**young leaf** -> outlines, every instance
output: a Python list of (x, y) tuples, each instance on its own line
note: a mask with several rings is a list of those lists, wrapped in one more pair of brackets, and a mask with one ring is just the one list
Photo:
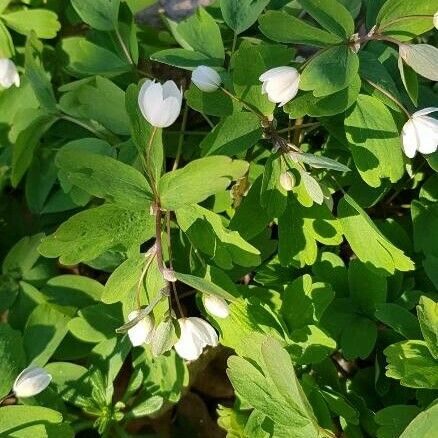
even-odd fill
[(317, 180), (310, 175), (310, 174), (305, 171), (299, 171), (305, 188), (307, 192), (313, 201), (317, 204), (321, 205), (324, 200), (324, 195), (321, 187)]
[(289, 156), (290, 155), (294, 161), (298, 161), (309, 165), (315, 168), (321, 168), (339, 171), (342, 172), (347, 172), (351, 170), (348, 167), (339, 162), (329, 158), (308, 153), (303, 153), (289, 152)]
[(162, 208), (175, 210), (186, 205), (198, 203), (204, 200), (208, 197), (214, 194), (225, 190), (232, 181), (241, 177), (247, 172), (248, 166), (247, 162), (239, 160), (232, 160), (231, 158), (223, 156), (212, 156), (195, 160), (186, 165), (184, 168), (169, 172), (161, 177), (158, 186)]
[(177, 340), (177, 339), (173, 318), (167, 318), (159, 323), (157, 327), (155, 328), (151, 343), (151, 348), (153, 356), (157, 357), (163, 354), (171, 349)]
[(422, 76), (433, 81), (438, 81), (438, 50), (436, 47), (426, 44), (406, 44), (400, 46), (400, 57), (416, 72)]

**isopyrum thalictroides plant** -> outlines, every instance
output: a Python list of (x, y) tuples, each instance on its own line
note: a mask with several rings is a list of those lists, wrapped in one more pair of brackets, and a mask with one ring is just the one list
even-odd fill
[(158, 24), (147, 25), (134, 18), (139, 11), (158, 2), (151, 0), (0, 0), (0, 256), (0, 436), (40, 438), (102, 437), (357, 438), (433, 438), (438, 434), (438, 101), (437, 0), (217, 0), (178, 23), (158, 12)]

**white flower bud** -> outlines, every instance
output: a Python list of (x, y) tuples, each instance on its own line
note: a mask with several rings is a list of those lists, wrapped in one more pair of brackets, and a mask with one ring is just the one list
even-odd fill
[(298, 70), (293, 67), (283, 66), (285, 67), (279, 67), (273, 68), (267, 71), (260, 76), (259, 79), (262, 83), (262, 94), (267, 94), (269, 101), (279, 104), (280, 107), (284, 105), (296, 96), (299, 87), (300, 77)]
[(42, 368), (38, 367), (34, 365), (30, 365), (21, 372), (16, 379), (13, 386), (13, 392), (17, 398), (25, 398), (35, 396), (41, 392), (51, 383), (52, 377), (47, 371)]
[(229, 307), (225, 299), (209, 294), (203, 294), (203, 302), (206, 310), (212, 315), (216, 317), (223, 319), (229, 317)]
[(153, 126), (159, 128), (164, 128), (173, 124), (179, 116), (181, 109), (183, 95), (181, 89), (180, 91), (174, 81), (168, 81), (162, 84), (150, 80), (146, 80), (140, 90), (138, 98), (138, 103), (141, 111), (145, 119)]
[(203, 319), (196, 317), (190, 317), (186, 318), (181, 318), (178, 320), (181, 330), (181, 334), (179, 339), (174, 346), (177, 353), (181, 358), (192, 361), (197, 359), (201, 354), (204, 348), (208, 345), (213, 346), (217, 346), (218, 342), (218, 338), (217, 334), (211, 325)]
[[(154, 327), (154, 319), (152, 315), (147, 315), (138, 322), (135, 326), (128, 330), (128, 335), (131, 342), (134, 347), (144, 344), (150, 343), (152, 338)], [(139, 314), (139, 310), (133, 310), (128, 316), (128, 320), (131, 321), (136, 318)]]
[(415, 112), (402, 128), (402, 140), (404, 152), (408, 158), (412, 158), (416, 155), (417, 151), (423, 154), (430, 154), (436, 151), (438, 147), (438, 120), (427, 115), (438, 110), (438, 108), (431, 107)]
[(0, 59), (0, 86), (4, 88), (10, 88), (14, 83), (16, 87), (20, 87), (20, 78), (15, 65), (10, 59), (2, 58), (4, 59)]
[(280, 184), (285, 191), (291, 191), (295, 185), (295, 180), (294, 176), (290, 172), (286, 171), (280, 175)]
[(192, 73), (191, 79), (194, 84), (202, 91), (207, 92), (213, 92), (217, 90), (221, 85), (222, 81), (219, 75), (213, 68), (206, 66), (198, 66)]

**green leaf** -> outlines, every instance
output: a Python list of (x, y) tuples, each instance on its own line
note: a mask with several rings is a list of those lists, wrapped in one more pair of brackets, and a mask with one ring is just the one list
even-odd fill
[(409, 341), (404, 341), (391, 345), (384, 350), (388, 362), (386, 375), (391, 378), (400, 380), (400, 385), (416, 388), (438, 389), (438, 363), (431, 355), (426, 342), (411, 340)]
[(387, 292), (387, 282), (386, 278), (367, 268), (365, 264), (358, 260), (352, 260), (349, 265), (348, 274), (350, 293), (352, 300), (364, 314), (372, 318), (378, 305), (386, 302)]
[(268, 4), (270, 0), (220, 0), (220, 5), (223, 17), (227, 25), (237, 34), (239, 34), (246, 30), (254, 24), (260, 14)]
[(438, 303), (423, 295), (420, 299), (419, 305), (417, 306), (417, 310), (418, 318), (423, 336), (426, 343), (433, 357), (438, 361)]
[(431, 232), (433, 224), (435, 224), (438, 217), (438, 203), (428, 203), (424, 201), (413, 200), (411, 207), (411, 211), (413, 226), (413, 233), (414, 243), (416, 251), (421, 251), (425, 254), (434, 256), (438, 256), (438, 233), (434, 232)]
[(383, 178), (388, 178), (392, 183), (397, 181), (403, 176), (404, 167), (399, 134), (397, 126), (389, 109), (381, 102), (377, 98), (360, 94), (356, 104), (345, 118), (345, 127), (346, 133), (357, 169), (365, 182), (372, 187), (380, 187)]
[(395, 270), (404, 271), (414, 270), (414, 263), (400, 250), (391, 243), (380, 231), (365, 212), (349, 195), (345, 194), (338, 205), (338, 217), (344, 234), (356, 256), (371, 269), (376, 270), (386, 276), (395, 272)]
[(124, 261), (121, 265), (117, 267), (106, 282), (104, 292), (102, 296), (102, 302), (109, 304), (124, 301), (124, 299), (137, 284), (145, 264), (146, 260), (143, 254), (135, 254)]
[(348, 421), (350, 423), (357, 425), (359, 424), (359, 412), (349, 403), (346, 400), (342, 395), (332, 390), (321, 390), (321, 393), (324, 399), (327, 403), (331, 411)]
[(176, 215), (179, 226), (189, 237), (191, 243), (198, 249), (210, 257), (213, 262), (223, 269), (232, 269), (234, 265), (249, 267), (253, 267), (260, 264), (260, 252), (241, 237), (238, 232), (229, 230), (223, 225), (222, 217), (198, 205), (189, 206), (176, 210)]
[(202, 293), (214, 295), (225, 299), (230, 301), (234, 301), (235, 297), (221, 287), (204, 278), (197, 277), (192, 275), (175, 272), (175, 275), (178, 280), (187, 285)]
[(358, 315), (354, 316), (349, 326), (343, 331), (340, 343), (343, 355), (348, 361), (359, 357), (365, 359), (370, 355), (375, 345), (377, 337), (377, 328), (374, 322), (367, 318)]
[(193, 70), (200, 65), (204, 65), (212, 67), (222, 67), (223, 61), (208, 56), (198, 52), (186, 49), (176, 48), (172, 49), (167, 49), (156, 52), (150, 57), (151, 60), (188, 70)]
[(405, 308), (394, 303), (381, 303), (376, 306), (375, 317), (380, 321), (390, 327), (395, 331), (403, 336), (407, 339), (422, 339), (420, 327), (417, 318)]
[(280, 176), (285, 170), (282, 166), (282, 158), (276, 154), (271, 154), (266, 162), (264, 171), (260, 196), (260, 203), (261, 205), (267, 213), (269, 217), (276, 218), (280, 217), (283, 213), (287, 204), (287, 193), (280, 183)]
[(79, 213), (73, 216), (60, 226), (55, 233), (45, 238), (39, 247), (40, 253), (47, 257), (60, 257), (60, 262), (67, 265), (72, 265), (84, 261), (92, 260), (107, 250), (115, 247), (128, 249), (135, 245), (139, 245), (154, 235), (154, 220), (151, 216), (149, 210), (129, 211), (114, 205), (106, 204)]
[(282, 296), (282, 300), (281, 313), (288, 326), (291, 330), (298, 329), (318, 322), (326, 309), (334, 297), (334, 293), (329, 284), (317, 282), (313, 283), (310, 275), (306, 274), (293, 280), (286, 288)]
[(252, 147), (255, 143), (261, 139), (262, 135), (262, 130), (259, 117), (252, 113), (248, 112), (241, 112), (229, 116), (225, 118), (218, 124), (214, 128), (203, 140), (200, 144), (203, 156), (220, 154), (232, 156), (238, 155)]
[(400, 46), (400, 56), (403, 60), (408, 65), (417, 73), (424, 77), (433, 81), (438, 81), (438, 48), (427, 44), (409, 44)]
[(86, 0), (71, 0), (72, 6), (84, 22), (96, 29), (102, 31), (110, 31), (115, 29), (117, 25), (117, 20), (120, 0), (94, 0), (90, 2)]
[(262, 362), (257, 364), (263, 369), (258, 369), (250, 362), (241, 357), (233, 356), (228, 359), (228, 368), (227, 373), (234, 387), (240, 396), (249, 404), (271, 419), (277, 428), (289, 430), (290, 435), (299, 438), (315, 438), (319, 436), (319, 429), (311, 407), (307, 400), (295, 374), (289, 355), (276, 340), (266, 337), (261, 343), (259, 352)]
[(378, 425), (377, 436), (379, 438), (399, 438), (401, 434), (406, 427), (418, 414), (420, 410), (417, 406), (409, 405), (392, 405), (384, 408), (378, 411), (375, 416), (375, 420)]
[(18, 406), (4, 406), (0, 411), (0, 434), (5, 436), (25, 438), (41, 438), (45, 437), (50, 438), (55, 438), (60, 436), (67, 438), (74, 438), (73, 430), (66, 424), (62, 424), (62, 414), (54, 410), (45, 407), (37, 406)]
[[(186, 100), (189, 107), (197, 111), (207, 115), (220, 116), (229, 116), (240, 109), (242, 107), (237, 102), (227, 95), (221, 90), (209, 93), (202, 92), (200, 89), (193, 84), (191, 84), (189, 88), (185, 93)], [(205, 134), (208, 134), (207, 130)]]
[(57, 111), (57, 104), (52, 85), (43, 65), (41, 56), (43, 49), (43, 44), (37, 40), (35, 33), (31, 33), (27, 39), (25, 50), (25, 63), (26, 75), (30, 82), (34, 92), (42, 107), (53, 113)]
[(324, 200), (324, 195), (321, 187), (318, 181), (312, 176), (308, 172), (300, 170), (300, 173), (302, 182), (305, 189), (308, 194), (314, 203), (319, 204), (319, 205), (323, 204)]
[(15, 51), (14, 44), (11, 36), (8, 30), (1, 20), (0, 22), (0, 57), (5, 58), (10, 58), (14, 55)]
[[(14, 382), (19, 373), (25, 368), (26, 364), (25, 353), (23, 348), (21, 335), (19, 331), (13, 330), (9, 325), (2, 323), (0, 326), (0, 372), (2, 377), (0, 381), (0, 399), (9, 394)], [(3, 406), (0, 410), (0, 418), (4, 408)], [(3, 423), (0, 421), (0, 430)]]
[(353, 53), (348, 46), (337, 46), (323, 50), (309, 62), (302, 72), (300, 82), (300, 89), (306, 91), (313, 90), (313, 94), (317, 97), (327, 96), (337, 92), (349, 86), (356, 78), (359, 66), (359, 59), (357, 54)]
[(2, 19), (5, 21), (6, 25), (18, 33), (26, 36), (33, 31), (38, 38), (49, 39), (56, 37), (57, 34), (61, 27), (61, 25), (58, 20), (58, 16), (52, 11), (45, 9), (24, 9), (2, 15)]
[(401, 78), (404, 86), (411, 100), (416, 107), (418, 104), (418, 97), (419, 89), (418, 78), (414, 70), (409, 66), (404, 64), (401, 57), (399, 57), (398, 62), (398, 66)]
[(194, 51), (204, 55), (214, 60), (220, 65), (223, 61), (225, 56), (225, 52), (219, 27), (213, 18), (203, 8), (199, 8), (194, 15), (185, 20), (180, 22), (177, 26), (177, 32)]
[(66, 66), (67, 71), (73, 75), (80, 77), (94, 75), (111, 75), (120, 74), (129, 71), (131, 67), (128, 63), (113, 52), (81, 37), (70, 37), (62, 39), (61, 47), (69, 59)]
[(438, 425), (438, 404), (434, 404), (427, 409), (416, 416), (409, 424), (400, 436), (399, 438), (408, 438), (433, 437), (437, 429)]
[(377, 23), (379, 28), (379, 32), (396, 38), (402, 41), (410, 40), (416, 36), (426, 32), (434, 27), (432, 17), (437, 10), (437, 5), (435, 0), (421, 0), (414, 2), (408, 2), (401, 0), (387, 0), (383, 5), (378, 14), (377, 19)]
[(339, 44), (342, 40), (339, 36), (329, 33), (291, 15), (278, 11), (269, 11), (261, 16), (259, 20), (261, 32), (267, 37), (275, 41), (285, 43), (306, 44), (318, 47), (323, 47), (331, 45)]
[(110, 306), (102, 303), (98, 303), (79, 310), (78, 316), (72, 319), (68, 323), (68, 329), (75, 337), (84, 342), (97, 343), (114, 337), (116, 328), (120, 327), (120, 322), (123, 321), (123, 316), (121, 310), (121, 306), (115, 305)]
[(314, 204), (312, 207), (304, 207), (296, 200), (294, 196), (289, 196), (287, 207), (283, 215), (279, 219), (279, 242), (278, 253), (281, 264), (285, 267), (295, 261), (297, 261), (301, 267), (315, 263), (317, 255), (317, 240), (325, 245), (338, 245), (342, 242), (341, 228), (336, 218), (334, 218), (327, 206)]
[(48, 113), (44, 110), (28, 110), (27, 114), (32, 117), (28, 121), (29, 123), (19, 134), (12, 148), (12, 169), (11, 180), (13, 187), (17, 187), (19, 183), (28, 169), (32, 162), (35, 151), (38, 146), (42, 136), (45, 134), (56, 121), (56, 117)]
[(133, 407), (131, 413), (134, 418), (139, 418), (153, 414), (155, 412), (159, 411), (163, 404), (163, 397), (156, 395), (154, 395), (141, 402)]
[(272, 68), (289, 64), (294, 55), (294, 51), (286, 47), (280, 45), (262, 44), (253, 44), (248, 41), (244, 41), (239, 47), (232, 58), (233, 74), (232, 78), (235, 94), (242, 100), (256, 108), (264, 114), (268, 115), (272, 114), (275, 108), (275, 104), (269, 101), (266, 94), (261, 94), (261, 83), (259, 79), (260, 75)]
[(296, 119), (307, 115), (315, 117), (326, 116), (332, 116), (343, 112), (352, 106), (356, 102), (361, 86), (361, 81), (359, 76), (357, 75), (355, 80), (347, 87), (331, 95), (323, 97), (315, 97), (311, 91), (307, 92), (301, 93), (289, 102), (283, 107), (285, 112), (289, 114), (290, 118)]
[(354, 32), (354, 23), (353, 18), (350, 13), (342, 4), (337, 1), (317, 0), (300, 0), (300, 4), (303, 8), (306, 11), (323, 27), (330, 32), (335, 34), (342, 38), (344, 41), (349, 39)]
[(94, 196), (105, 199), (122, 207), (138, 209), (147, 207), (150, 203), (152, 197), (149, 185), (146, 180), (140, 172), (132, 167), (110, 157), (82, 151), (79, 155), (75, 149), (67, 148), (69, 149), (61, 149), (57, 154), (55, 162), (62, 172), (65, 178), (69, 183), (82, 189), (88, 193)]
[(64, 338), (68, 331), (67, 324), (70, 318), (57, 310), (48, 304), (39, 304), (33, 311), (28, 318), (23, 337), (24, 346), (28, 360), (33, 363), (39, 366), (43, 366), (47, 363), (58, 347)]
[(161, 206), (167, 209), (175, 210), (184, 206), (201, 202), (212, 195), (225, 190), (232, 181), (241, 177), (247, 172), (248, 166), (247, 162), (240, 160), (234, 160), (225, 156), (211, 156), (192, 161), (183, 168), (169, 172), (162, 176), (158, 184), (158, 190), (160, 194)]

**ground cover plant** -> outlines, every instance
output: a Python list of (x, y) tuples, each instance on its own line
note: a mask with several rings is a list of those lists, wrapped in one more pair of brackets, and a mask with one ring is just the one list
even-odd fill
[(0, 256), (0, 437), (189, 437), (310, 438), (325, 437), (432, 438), (438, 435), (438, 92), (437, 0), (219, 0), (178, 22), (160, 13), (154, 23), (139, 22), (136, 13), (156, 2), (148, 0), (0, 0)]

